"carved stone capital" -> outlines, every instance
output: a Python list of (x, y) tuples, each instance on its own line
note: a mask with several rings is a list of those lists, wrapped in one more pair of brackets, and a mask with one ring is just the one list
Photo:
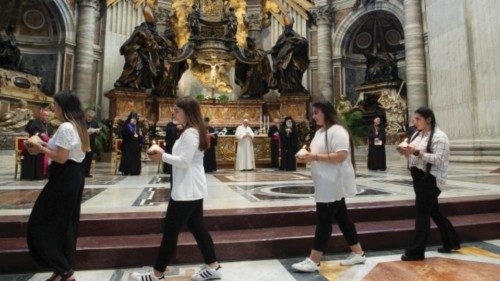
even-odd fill
[(333, 17), (333, 10), (331, 6), (327, 5), (323, 5), (323, 6), (311, 8), (309, 11), (312, 16), (314, 23), (314, 24), (318, 25), (325, 24), (331, 24)]
[(252, 13), (246, 15), (246, 19), (247, 25), (249, 30), (261, 30), (262, 26), (262, 15), (259, 13)]

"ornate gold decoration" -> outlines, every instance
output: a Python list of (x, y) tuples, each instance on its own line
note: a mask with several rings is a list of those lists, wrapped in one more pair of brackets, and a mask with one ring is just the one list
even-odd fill
[(125, 120), (131, 111), (136, 111), (143, 120), (148, 116), (149, 108), (147, 105), (147, 100), (149, 96), (146, 92), (134, 91), (129, 91), (119, 90), (113, 89), (104, 95), (109, 98), (110, 102), (109, 114), (109, 118), (115, 122), (119, 120)]
[(296, 96), (289, 96), (287, 97), (281, 97), (278, 99), (280, 104), (280, 113), (281, 117), (291, 116), (296, 123), (300, 122), (307, 121), (307, 110), (310, 97)]
[(201, 102), (201, 110), (203, 115), (210, 117), (211, 121), (210, 122), (213, 127), (235, 127), (242, 124), (243, 119), (248, 119), (251, 127), (258, 127), (262, 112), (262, 106), (263, 102), (255, 101), (239, 101), (221, 103)]
[[(158, 1), (159, 0), (132, 0), (133, 3), (136, 9), (144, 5), (148, 6), (152, 8), (156, 6)], [(108, 7), (113, 6), (117, 4), (123, 0), (107, 0), (106, 3), (106, 4)]]
[(223, 19), (224, 13), (223, 1), (203, 0), (199, 0), (200, 5), (200, 9), (201, 11), (208, 20), (217, 21), (219, 21)]
[[(220, 164), (234, 164), (236, 157), (236, 146), (237, 144), (235, 136), (219, 136), (218, 140), (218, 144), (216, 148), (217, 158), (217, 162)], [(265, 164), (270, 162), (270, 142), (268, 136), (256, 136), (253, 140), (254, 153), (255, 159), (256, 164)]]
[(230, 84), (230, 80), (228, 75), (231, 69), (234, 65), (234, 60), (227, 63), (223, 63), (215, 66), (215, 77), (212, 77), (212, 70), (210, 65), (191, 61), (192, 60), (188, 60), (188, 64), (190, 65), (190, 69), (194, 77), (196, 77), (201, 84), (208, 88), (211, 88), (213, 83), (212, 79), (215, 79), (214, 88), (217, 92), (228, 93), (232, 93), (233, 89)]

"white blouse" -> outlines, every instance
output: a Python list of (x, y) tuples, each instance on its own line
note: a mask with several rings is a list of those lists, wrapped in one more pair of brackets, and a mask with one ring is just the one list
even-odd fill
[[(347, 197), (351, 197), (356, 195), (355, 173), (351, 161), (349, 138), (348, 132), (341, 125), (333, 125), (326, 131), (320, 128), (316, 133), (310, 145), (311, 154), (323, 154), (342, 151), (346, 151), (350, 154), (342, 163), (330, 163), (322, 161), (313, 161), (311, 164), (311, 173), (313, 178), (315, 190), (315, 201), (319, 203), (325, 203), (337, 201)], [(328, 148), (325, 142), (325, 132), (327, 134)]]
[(85, 157), (85, 154), (82, 150), (82, 144), (79, 136), (77, 131), (74, 127), (70, 122), (63, 122), (58, 128), (56, 132), (53, 137), (49, 139), (48, 144), (48, 148), (52, 150), (56, 150), (60, 147), (69, 151), (69, 155), (68, 159), (76, 162), (81, 163)]
[(199, 132), (194, 128), (187, 128), (174, 143), (172, 150), (172, 154), (164, 153), (162, 156), (162, 161), (172, 165), (173, 185), (171, 188), (171, 198), (177, 201), (192, 201), (205, 198), (207, 195), (207, 186), (203, 162), (204, 152), (199, 150)]

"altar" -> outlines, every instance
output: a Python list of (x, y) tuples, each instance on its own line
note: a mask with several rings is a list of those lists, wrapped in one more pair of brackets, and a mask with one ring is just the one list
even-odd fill
[[(218, 136), (218, 144), (216, 150), (217, 164), (225, 166), (234, 166), (235, 161), (236, 157), (237, 141), (235, 135), (228, 135), (224, 136)], [(268, 166), (271, 160), (270, 157), (270, 143), (269, 138), (265, 135), (256, 135), (253, 140), (254, 153), (256, 166)]]

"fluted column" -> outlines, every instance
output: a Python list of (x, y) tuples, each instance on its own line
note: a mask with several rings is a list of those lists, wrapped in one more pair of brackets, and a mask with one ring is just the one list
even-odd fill
[(427, 105), (427, 93), (426, 70), (422, 21), (421, 2), (420, 0), (404, 0), (404, 8), (405, 20), (404, 27), (406, 62), (406, 75), (408, 106), (408, 111), (411, 116), (416, 109), (421, 106)]
[(91, 100), (92, 96), (92, 79), (97, 79), (92, 72), (94, 56), (94, 36), (96, 23), (98, 14), (99, 0), (78, 0), (78, 19), (75, 64), (74, 89), (85, 107), (95, 103), (95, 101)]
[(333, 72), (332, 63), (331, 38), (332, 8), (328, 5), (325, 5), (313, 8), (310, 11), (317, 26), (317, 42), (318, 64), (318, 84), (319, 96), (313, 98), (317, 99), (322, 96), (324, 98), (333, 101), (334, 98), (333, 93)]
[(261, 29), (262, 31), (261, 25), (262, 21), (261, 8), (260, 6), (256, 6), (254, 7), (250, 7), (246, 10), (248, 10), (246, 17), (247, 24), (248, 28), (248, 35), (253, 38), (255, 39), (256, 45), (260, 48), (262, 48), (261, 39)]

